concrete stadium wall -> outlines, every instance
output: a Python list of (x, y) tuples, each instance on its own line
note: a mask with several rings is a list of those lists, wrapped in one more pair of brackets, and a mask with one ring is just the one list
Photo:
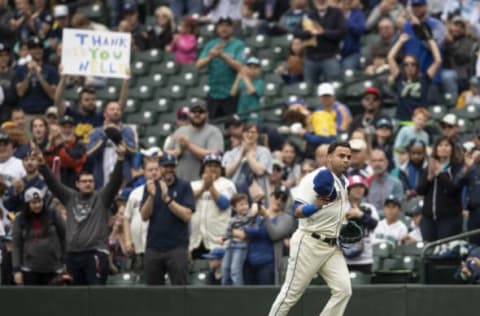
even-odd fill
[[(50, 316), (215, 316), (254, 316), (267, 315), (270, 306), (278, 292), (278, 288), (268, 287), (188, 287), (182, 288), (128, 287), (105, 287), (77, 288), (73, 287), (29, 288), (1, 287), (0, 292), (0, 303), (2, 315), (25, 316), (29, 315)], [(345, 316), (456, 316), (479, 315), (480, 307), (480, 286), (422, 286), (412, 285), (382, 286), (355, 286), (353, 295)], [(296, 316), (313, 316), (318, 314), (328, 298), (329, 293), (327, 287), (310, 287), (301, 300), (289, 315)]]

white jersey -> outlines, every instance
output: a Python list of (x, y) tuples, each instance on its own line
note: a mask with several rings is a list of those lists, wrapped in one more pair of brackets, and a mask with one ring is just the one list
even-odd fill
[[(196, 200), (195, 209), (190, 222), (190, 230), (189, 249), (192, 250), (200, 246), (202, 242), (208, 250), (221, 246), (220, 239), (225, 235), (231, 215), (231, 208), (225, 209), (219, 209), (214, 199), (209, 191), (205, 191)], [(219, 177), (213, 184), (216, 190), (230, 200), (230, 199), (236, 192), (235, 184), (229, 179), (224, 177)], [(192, 191), (197, 191), (203, 187), (203, 179), (191, 182)]]
[[(315, 232), (321, 235), (322, 238), (338, 237), (341, 226), (347, 209), (347, 204), (348, 198), (346, 189), (344, 183), (346, 184), (346, 180), (344, 176), (342, 176), (343, 182), (332, 172), (335, 184), (335, 188), (337, 192), (337, 199), (334, 201), (324, 206), (309, 217), (299, 219), (299, 229), (308, 232)], [(320, 170), (326, 169), (324, 166), (311, 172), (304, 177), (292, 193), (294, 201), (297, 201), (303, 204), (315, 204), (316, 198), (316, 194), (313, 188), (313, 180), (314, 178)]]
[(141, 217), (140, 208), (145, 189), (145, 185), (136, 188), (129, 194), (128, 200), (126, 204), (124, 218), (130, 222), (130, 226), (132, 241), (136, 254), (140, 254), (145, 252), (147, 235), (148, 229), (149, 221), (143, 221)]

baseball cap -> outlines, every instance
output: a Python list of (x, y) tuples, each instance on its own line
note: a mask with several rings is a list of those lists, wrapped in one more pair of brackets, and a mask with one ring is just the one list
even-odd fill
[(453, 23), (460, 23), (465, 25), (465, 21), (461, 16), (457, 15), (453, 17), (452, 20)]
[(328, 199), (333, 200), (337, 198), (337, 193), (334, 184), (334, 179), (332, 174), (330, 170), (326, 169), (321, 169), (315, 176), (313, 180), (313, 184), (315, 193), (319, 196), (323, 197), (327, 197)]
[(170, 154), (164, 154), (161, 158), (159, 164), (162, 166), (173, 165), (177, 165), (177, 159), (174, 155)]
[(38, 37), (34, 36), (30, 38), (29, 39), (27, 43), (28, 48), (32, 48), (39, 47), (43, 48), (43, 44), (41, 40)]
[(365, 141), (362, 139), (353, 139), (349, 141), (350, 146), (352, 150), (359, 151), (365, 150), (367, 149), (367, 145)]
[(385, 200), (384, 205), (390, 204), (394, 204), (399, 207), (401, 207), (401, 203), (399, 199), (394, 195), (390, 194)]
[(239, 126), (243, 124), (243, 122), (237, 114), (234, 114), (227, 119), (224, 124), (225, 128), (229, 128), (228, 127), (233, 125), (234, 126)]
[(225, 249), (220, 247), (216, 247), (218, 248), (213, 248), (209, 253), (205, 254), (202, 255), (203, 258), (208, 259), (218, 259), (216, 260), (222, 259), (225, 253)]
[(5, 45), (5, 44), (0, 42), (0, 52), (10, 52), (10, 48)]
[(10, 136), (8, 134), (1, 132), (0, 133), (0, 142), (6, 143), (10, 143), (11, 141)]
[(218, 25), (224, 23), (231, 25), (233, 25), (234, 24), (232, 18), (231, 18), (227, 16), (223, 16), (221, 17), (217, 20), (216, 25)]
[(58, 110), (56, 106), (52, 106), (48, 107), (48, 108), (45, 113), (45, 116), (53, 115), (57, 117), (58, 117)]
[(451, 113), (448, 113), (442, 118), (441, 123), (449, 125), (456, 126), (458, 125), (458, 120), (456, 115)]
[(55, 18), (63, 17), (67, 17), (69, 15), (69, 11), (68, 6), (64, 5), (56, 5), (54, 8), (53, 14)]
[(204, 160), (203, 158), (202, 164), (205, 164), (209, 162), (215, 162), (221, 165), (222, 160), (222, 156), (218, 154), (212, 153), (208, 153), (210, 154), (205, 155)]
[(328, 83), (323, 83), (319, 85), (318, 88), (317, 92), (318, 96), (323, 96), (327, 95), (334, 96), (335, 94), (334, 88), (332, 84)]
[(273, 159), (272, 162), (272, 166), (277, 166), (281, 168), (282, 170), (285, 166), (285, 165), (281, 160), (277, 159)]
[(188, 118), (189, 108), (185, 106), (186, 107), (182, 107), (177, 110), (176, 115), (177, 120), (181, 120), (183, 121), (188, 120)]
[(42, 191), (35, 187), (31, 187), (25, 192), (24, 197), (25, 202), (28, 203), (33, 200), (36, 199), (42, 199), (44, 198), (44, 194)]
[(375, 95), (378, 99), (379, 98), (381, 97), (381, 93), (379, 89), (375, 87), (371, 86), (373, 87), (369, 87), (365, 88), (364, 93), (364, 95), (371, 94)]
[(427, 4), (427, 0), (412, 0), (411, 3), (412, 6), (418, 6), (425, 5)]
[(125, 12), (133, 12), (137, 11), (137, 6), (134, 2), (128, 1), (124, 3), (123, 10)]
[(62, 125), (63, 125), (67, 123), (74, 124), (74, 120), (73, 117), (66, 115), (65, 115), (60, 119), (59, 124)]
[(140, 152), (143, 156), (151, 158), (156, 157), (158, 157), (162, 152), (160, 148), (156, 146), (154, 146), (147, 149), (141, 149)]
[(196, 101), (190, 105), (189, 111), (191, 112), (200, 111), (206, 112), (207, 110), (207, 108), (205, 102), (201, 101)]
[(289, 190), (287, 186), (283, 185), (279, 185), (274, 189), (273, 194), (276, 198), (280, 198), (281, 197), (284, 202), (288, 199), (289, 194)]
[(253, 65), (260, 66), (260, 60), (258, 58), (254, 57), (249, 57), (251, 58), (248, 58), (245, 64), (248, 65)]
[(375, 123), (375, 127), (378, 128), (386, 127), (392, 129), (393, 127), (393, 125), (390, 119), (386, 118), (382, 118), (376, 121), (378, 122)]

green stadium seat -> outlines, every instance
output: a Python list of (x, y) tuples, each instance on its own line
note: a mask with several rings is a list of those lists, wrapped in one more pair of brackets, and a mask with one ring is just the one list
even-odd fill
[(395, 246), (390, 243), (386, 242), (381, 242), (374, 245), (373, 246), (373, 255), (380, 258), (388, 258), (392, 256), (394, 252)]
[(172, 110), (172, 105), (169, 99), (167, 98), (161, 98), (146, 102), (142, 104), (142, 111), (152, 111), (156, 113), (161, 113), (168, 112)]
[(204, 25), (199, 28), (199, 36), (201, 36), (205, 38), (211, 38), (214, 36), (215, 32), (215, 24), (211, 23), (213, 24)]
[(130, 90), (129, 94), (131, 98), (141, 100), (149, 100), (152, 98), (153, 94), (152, 87), (149, 85), (145, 84), (141, 84), (134, 87), (134, 88)]
[(159, 73), (171, 75), (177, 74), (179, 71), (179, 65), (173, 60), (167, 60), (159, 64), (153, 65), (150, 71), (150, 73)]
[(207, 279), (209, 271), (207, 270), (204, 271), (202, 271), (191, 273), (189, 275), (189, 284), (193, 286), (203, 286), (207, 285), (208, 277)]
[(278, 84), (282, 84), (283, 85), (285, 83), (282, 77), (279, 75), (275, 73), (271, 73), (269, 74), (265, 74), (264, 79), (264, 81), (268, 83), (270, 82)]
[(442, 119), (444, 115), (448, 114), (447, 113), (447, 109), (446, 106), (442, 105), (432, 105), (430, 109), (430, 116), (433, 120), (437, 120), (438, 121)]
[(366, 81), (362, 81), (346, 83), (343, 87), (344, 95), (346, 98), (350, 98), (361, 99), (363, 95), (365, 88), (372, 87), (373, 85), (373, 81), (369, 80), (364, 80)]
[(268, 82), (265, 84), (264, 95), (267, 96), (276, 97), (280, 95), (281, 94), (281, 90), (283, 85), (273, 82)]
[(188, 71), (184, 72), (180, 73), (182, 74), (176, 75), (171, 77), (170, 82), (171, 84), (175, 84), (190, 87), (190, 86), (194, 86), (196, 85), (198, 81), (198, 77), (197, 72), (193, 71)]
[(175, 121), (167, 122), (162, 121), (160, 122), (154, 126), (147, 126), (145, 129), (145, 135), (150, 136), (155, 136), (158, 138), (164, 138), (169, 135), (173, 132), (175, 127), (173, 122)]
[(285, 96), (292, 96), (303, 97), (310, 96), (312, 92), (313, 88), (312, 85), (305, 82), (301, 82), (301, 83), (294, 84), (285, 86), (283, 90), (282, 89), (282, 94)]
[(128, 115), (126, 119), (128, 123), (131, 123), (136, 124), (142, 126), (150, 126), (156, 123), (157, 119), (157, 116), (155, 112), (151, 111), (145, 111), (140, 113), (136, 113)]
[(256, 48), (254, 46), (250, 46), (249, 45), (245, 46), (244, 50), (244, 54), (246, 58), (254, 56), (256, 56), (256, 52), (257, 52)]
[(476, 105), (466, 105), (465, 107), (454, 112), (460, 118), (472, 120), (475, 120), (480, 118), (480, 113)]
[(206, 85), (200, 85), (196, 87), (193, 87), (189, 89), (188, 90), (187, 96), (190, 98), (193, 98), (204, 99), (207, 97), (209, 89), (209, 86), (205, 84)]
[(260, 61), (261, 64), (260, 69), (262, 73), (270, 73), (274, 71), (275, 64), (274, 63), (273, 59), (269, 58), (262, 58)]
[(108, 86), (104, 88), (96, 91), (96, 95), (97, 99), (108, 100), (117, 100), (119, 95), (119, 88), (116, 86)]
[(138, 280), (139, 278), (136, 274), (132, 273), (119, 273), (117, 274), (108, 276), (107, 281), (107, 285), (118, 286), (133, 286), (137, 284), (138, 284)]
[(165, 139), (165, 137), (154, 135), (147, 135), (149, 136), (142, 137), (140, 140), (141, 146), (145, 147), (143, 148), (156, 147), (162, 147)]
[(74, 100), (78, 100), (79, 98), (79, 93), (81, 92), (82, 88), (83, 87), (74, 86), (72, 87), (65, 88), (63, 95), (64, 99)]
[(90, 5), (82, 6), (78, 8), (77, 13), (81, 13), (83, 14), (92, 20), (94, 20), (97, 22), (105, 22), (106, 20), (102, 4), (100, 3), (95, 3)]
[(362, 273), (357, 271), (353, 271), (351, 272), (350, 273), (350, 278), (352, 285), (361, 285), (370, 284), (371, 282), (372, 276), (367, 274)]
[(255, 35), (250, 37), (245, 40), (245, 44), (248, 46), (257, 48), (264, 48), (269, 46), (270, 44), (270, 40), (268, 36), (262, 35)]
[(266, 109), (262, 109), (262, 114), (264, 122), (269, 123), (278, 123), (282, 122), (283, 118), (283, 107), (278, 107)]
[(459, 129), (460, 133), (473, 133), (475, 129), (473, 122), (467, 119), (460, 118), (458, 121)]
[(96, 106), (97, 110), (95, 111), (99, 112), (102, 112), (106, 104), (106, 101), (105, 100), (97, 99), (96, 102)]
[(207, 259), (194, 259), (196, 260), (192, 260), (191, 270), (192, 272), (207, 271), (209, 270), (209, 264)]
[(425, 242), (415, 242), (417, 243), (403, 244), (398, 246), (395, 252), (397, 254), (400, 256), (405, 256), (420, 257), (422, 253), (425, 246)]
[(293, 35), (289, 34), (288, 35), (276, 36), (270, 38), (270, 46), (273, 47), (280, 46), (278, 47), (288, 48), (290, 45), (291, 40), (293, 39)]
[(183, 86), (176, 84), (170, 86), (158, 89), (155, 92), (155, 99), (160, 98), (164, 98), (173, 99), (177, 100), (183, 98), (185, 95), (186, 90)]
[(166, 86), (169, 82), (169, 78), (168, 75), (161, 73), (153, 73), (146, 76), (139, 77), (137, 80), (137, 85), (149, 85), (154, 88)]
[(144, 51), (135, 53), (134, 58), (136, 59), (134, 60), (142, 61), (147, 63), (152, 64), (158, 63), (162, 61), (162, 51), (158, 49), (154, 48), (156, 49), (151, 49)]
[(147, 75), (150, 67), (150, 64), (146, 62), (142, 61), (135, 61), (131, 67), (131, 71), (134, 77), (135, 76), (142, 76)]
[(140, 103), (136, 100), (131, 98), (129, 99), (128, 99), (125, 105), (123, 112), (127, 114), (133, 113), (137, 113), (138, 112), (140, 108)]

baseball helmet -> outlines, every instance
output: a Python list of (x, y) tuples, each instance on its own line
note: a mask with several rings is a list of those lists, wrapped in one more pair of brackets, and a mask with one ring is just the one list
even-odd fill
[(348, 176), (347, 189), (349, 189), (354, 186), (358, 185), (362, 185), (365, 189), (365, 191), (364, 195), (367, 195), (368, 193), (368, 185), (365, 179), (365, 178), (360, 175), (354, 175), (349, 177)]
[(357, 223), (353, 221), (349, 221), (343, 225), (340, 231), (339, 239), (341, 248), (343, 253), (346, 258), (354, 258), (360, 255), (363, 251), (364, 246), (363, 239), (363, 231), (361, 227)]

